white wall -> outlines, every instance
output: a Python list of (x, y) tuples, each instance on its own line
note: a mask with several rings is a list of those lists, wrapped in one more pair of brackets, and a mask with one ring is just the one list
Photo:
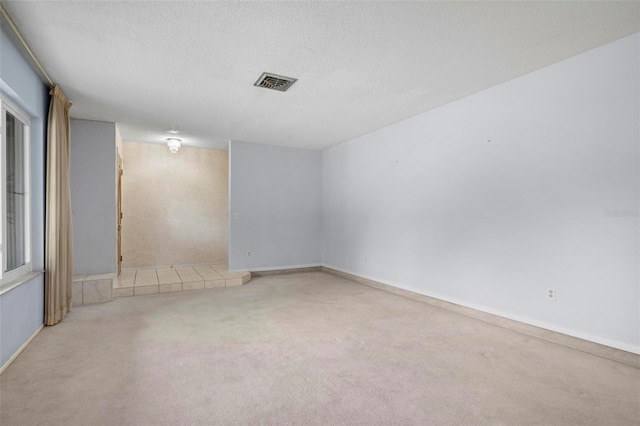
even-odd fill
[(70, 178), (73, 230), (74, 256), (74, 274), (87, 274), (110, 273), (116, 271), (116, 127), (115, 123), (83, 120), (71, 120), (71, 143)]
[[(271, 146), (242, 142), (232, 141), (229, 148), (230, 180), (229, 218), (230, 222), (229, 241), (229, 267), (233, 270), (253, 270), (276, 269), (322, 264), (322, 194), (321, 169), (322, 153), (319, 151)], [(247, 251), (251, 251), (251, 257), (247, 257)]]
[[(639, 68), (640, 36), (636, 34), (330, 149), (323, 152), (324, 263), (328, 266), (422, 293), (632, 351), (640, 350), (639, 305), (639, 102)], [(553, 302), (546, 299), (547, 288), (555, 288), (558, 298)], [(627, 211), (627, 217), (607, 217), (611, 210)]]

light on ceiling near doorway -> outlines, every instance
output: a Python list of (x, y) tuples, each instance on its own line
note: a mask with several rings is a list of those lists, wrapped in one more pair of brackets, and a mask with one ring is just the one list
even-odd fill
[(175, 138), (167, 138), (167, 143), (169, 150), (172, 154), (176, 154), (179, 150), (181, 146), (181, 139)]

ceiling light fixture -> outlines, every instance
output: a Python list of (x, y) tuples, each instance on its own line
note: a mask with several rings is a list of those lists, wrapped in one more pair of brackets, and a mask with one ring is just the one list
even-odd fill
[(167, 138), (167, 143), (170, 153), (175, 154), (178, 152), (181, 146), (181, 139), (175, 138)]

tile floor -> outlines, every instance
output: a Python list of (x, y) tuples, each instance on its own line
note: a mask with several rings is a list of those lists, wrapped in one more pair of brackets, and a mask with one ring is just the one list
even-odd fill
[(211, 265), (181, 266), (159, 268), (129, 269), (122, 270), (120, 276), (113, 280), (113, 298), (159, 293), (175, 292), (217, 287), (227, 287), (243, 285), (251, 279), (251, 272), (230, 272), (226, 265), (216, 264)]

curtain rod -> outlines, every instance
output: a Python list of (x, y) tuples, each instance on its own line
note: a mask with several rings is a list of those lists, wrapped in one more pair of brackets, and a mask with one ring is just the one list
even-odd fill
[(24, 38), (11, 18), (8, 13), (5, 9), (1, 3), (0, 6), (0, 12), (8, 22), (13, 31), (20, 41), (25, 49), (48, 82), (52, 88), (54, 84), (52, 80), (46, 72), (30, 48)]

